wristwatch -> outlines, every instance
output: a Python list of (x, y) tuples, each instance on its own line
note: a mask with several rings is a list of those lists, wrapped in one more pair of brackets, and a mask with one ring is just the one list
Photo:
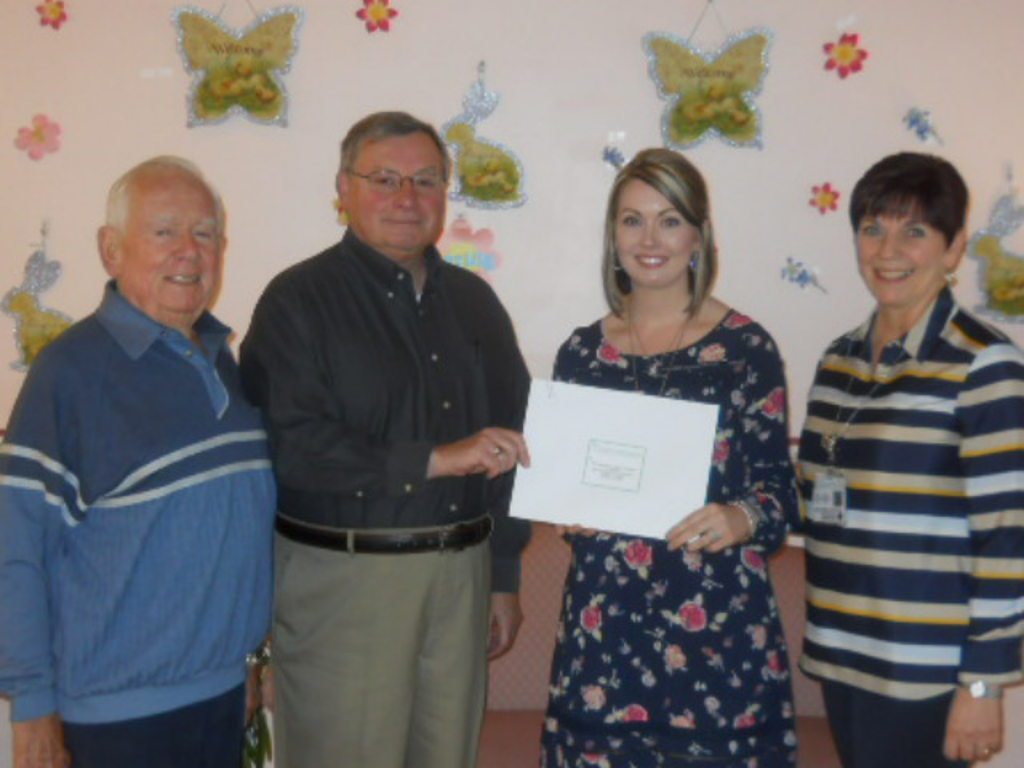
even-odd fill
[(978, 680), (970, 683), (966, 688), (971, 698), (978, 699), (1001, 699), (1003, 694), (1002, 686)]

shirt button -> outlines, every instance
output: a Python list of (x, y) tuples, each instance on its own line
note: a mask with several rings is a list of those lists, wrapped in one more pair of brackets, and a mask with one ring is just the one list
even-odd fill
[(406, 483), (404, 487), (405, 492), (408, 493), (412, 493), (413, 491), (413, 484), (409, 483)]
[(457, 503), (451, 503), (449, 506), (450, 511), (454, 512), (459, 510), (457, 509), (459, 508)]
[(442, 409), (447, 410), (451, 409), (451, 402), (446, 400), (442, 402)]
[(193, 350), (190, 349), (185, 352), (185, 358), (189, 358), (193, 357)]
[(388, 291), (387, 293), (387, 297), (390, 299), (394, 299), (395, 294), (391, 291)]
[(437, 363), (439, 360), (439, 356), (435, 353), (431, 353), (430, 358), (431, 362)]
[(358, 498), (362, 498), (364, 494), (362, 490), (358, 490), (357, 492), (356, 490), (355, 496)]
[(402, 280), (404, 280), (405, 276), (405, 272), (399, 272), (397, 275), (397, 279), (401, 281)]

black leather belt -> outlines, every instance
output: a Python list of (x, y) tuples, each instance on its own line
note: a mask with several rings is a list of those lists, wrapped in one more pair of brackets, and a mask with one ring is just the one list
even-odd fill
[(346, 552), (375, 554), (414, 553), (429, 551), (458, 550), (478, 544), (487, 539), (493, 529), (493, 520), (487, 515), (468, 522), (438, 528), (400, 532), (374, 531), (365, 531), (357, 529), (330, 529), (312, 526), (278, 515), (275, 524), (276, 530), (285, 537), (302, 544)]

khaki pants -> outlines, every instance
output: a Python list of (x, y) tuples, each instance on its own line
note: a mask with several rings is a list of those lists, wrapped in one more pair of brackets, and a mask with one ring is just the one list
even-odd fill
[(474, 768), (485, 699), (491, 548), (485, 543), (460, 551), (389, 555), (344, 553), (303, 545), (277, 535), (276, 539), (274, 641), (276, 700), (274, 723), (276, 768)]

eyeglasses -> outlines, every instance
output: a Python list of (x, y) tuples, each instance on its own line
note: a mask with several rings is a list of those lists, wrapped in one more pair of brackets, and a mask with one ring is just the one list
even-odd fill
[(406, 179), (410, 181), (414, 190), (418, 193), (433, 194), (443, 189), (446, 181), (440, 176), (432, 172), (419, 174), (411, 176), (404, 176), (394, 171), (386, 170), (378, 170), (365, 175), (350, 170), (347, 174), (366, 180), (374, 191), (386, 195), (393, 195), (398, 193)]

